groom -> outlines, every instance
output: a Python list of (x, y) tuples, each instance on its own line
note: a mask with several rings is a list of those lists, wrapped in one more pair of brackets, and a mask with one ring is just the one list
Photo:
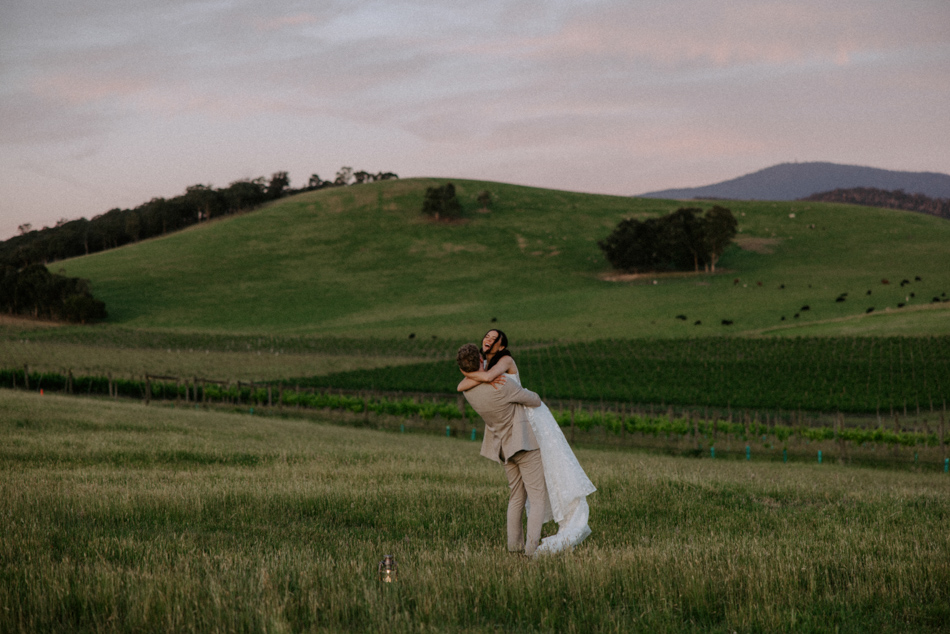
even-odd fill
[[(539, 407), (542, 403), (537, 394), (522, 388), (514, 380), (497, 385), (482, 383), (464, 392), (466, 399), (487, 424), (480, 455), (504, 465), (509, 485), (509, 501), (507, 515), (507, 530), (508, 550), (514, 552), (524, 549), (526, 556), (532, 556), (538, 546), (544, 518), (540, 510), (544, 509), (547, 495), (540, 449), (522, 405), (529, 407)], [(479, 348), (473, 344), (465, 344), (458, 350), (457, 359), (460, 370), (471, 373), (482, 368)], [(536, 511), (529, 514), (527, 525), (527, 541), (522, 528), (522, 517), (526, 499)]]

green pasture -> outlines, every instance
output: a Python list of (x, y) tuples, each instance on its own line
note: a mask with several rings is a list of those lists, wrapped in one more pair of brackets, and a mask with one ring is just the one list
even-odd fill
[[(420, 213), (425, 188), (443, 180), (409, 179), (318, 191), (290, 197), (245, 215), (209, 222), (175, 234), (51, 266), (91, 280), (95, 294), (107, 303), (111, 324), (129, 328), (215, 333), (442, 339), (476, 338), (492, 324), (505, 329), (515, 341), (706, 337), (727, 334), (773, 335), (822, 334), (945, 334), (950, 332), (950, 302), (927, 308), (950, 292), (950, 222), (922, 214), (844, 205), (792, 202), (729, 202), (740, 223), (737, 244), (725, 252), (716, 275), (651, 275), (623, 281), (608, 281), (609, 268), (596, 244), (624, 217), (664, 214), (686, 204), (707, 208), (714, 203), (666, 201), (554, 191), (488, 182), (453, 180), (466, 211), (466, 220), (451, 224), (428, 221)], [(496, 198), (491, 210), (483, 213), (474, 199), (487, 188)]]
[[(947, 475), (810, 464), (752, 463), (666, 457), (630, 451), (579, 449), (576, 454), (599, 490), (590, 497), (592, 536), (572, 554), (533, 561), (506, 552), (504, 540), (505, 480), (501, 467), (478, 456), (476, 444), (460, 439), (333, 426), (311, 421), (164, 408), (0, 390), (0, 517), (0, 632), (250, 631), (507, 631), (608, 632), (653, 631), (944, 632), (950, 615), (950, 549)], [(377, 562), (386, 554), (395, 554), (400, 570), (398, 582), (382, 586), (376, 579)]]

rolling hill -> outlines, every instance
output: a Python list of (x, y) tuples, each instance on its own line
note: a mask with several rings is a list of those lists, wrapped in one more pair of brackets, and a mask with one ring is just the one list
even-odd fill
[[(950, 332), (950, 303), (932, 303), (950, 293), (950, 224), (940, 219), (897, 211), (820, 203), (776, 202), (729, 202), (741, 225), (737, 244), (724, 254), (719, 275), (666, 275), (607, 281), (608, 267), (596, 244), (624, 217), (663, 214), (681, 206), (676, 201), (581, 194), (478, 181), (454, 180), (468, 219), (453, 224), (428, 222), (420, 213), (425, 188), (445, 180), (409, 179), (310, 192), (277, 201), (252, 213), (206, 223), (175, 234), (60, 263), (53, 267), (91, 280), (95, 294), (107, 302), (111, 323), (136, 328), (223, 333), (257, 333), (429, 339), (475, 337), (494, 324), (520, 341), (533, 340), (711, 336), (729, 334), (913, 334)], [(477, 194), (487, 188), (496, 199), (490, 212), (478, 212)], [(845, 292), (848, 301), (834, 301)]]
[(911, 194), (921, 194), (936, 198), (950, 198), (950, 175), (930, 172), (906, 172), (824, 162), (807, 162), (803, 163), (784, 163), (733, 179), (705, 186), (662, 190), (640, 194), (639, 197), (652, 198), (691, 199), (696, 198), (720, 198), (733, 200), (757, 200), (788, 201), (802, 199), (817, 193), (840, 189), (870, 187), (885, 190), (902, 190)]

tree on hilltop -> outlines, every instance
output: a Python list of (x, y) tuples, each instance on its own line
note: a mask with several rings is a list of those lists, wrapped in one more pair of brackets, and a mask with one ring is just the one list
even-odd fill
[(273, 174), (267, 188), (267, 197), (273, 200), (282, 197), (289, 186), (290, 179), (287, 171), (281, 171)]
[(348, 166), (343, 166), (337, 173), (334, 181), (334, 185), (339, 186), (345, 186), (350, 185), (353, 181), (353, 168)]
[(462, 214), (462, 210), (461, 203), (458, 201), (454, 184), (450, 183), (446, 183), (445, 185), (437, 187), (427, 187), (422, 209), (422, 213), (437, 220), (447, 220), (460, 218)]
[(493, 197), (490, 191), (486, 190), (483, 190), (478, 193), (477, 198), (477, 202), (481, 205), (481, 209), (488, 211), (492, 205), (493, 201)]

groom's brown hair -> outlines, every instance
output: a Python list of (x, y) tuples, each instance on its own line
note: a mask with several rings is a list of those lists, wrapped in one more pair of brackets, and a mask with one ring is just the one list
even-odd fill
[(469, 343), (460, 347), (457, 354), (457, 360), (459, 368), (466, 372), (473, 372), (481, 369), (481, 357), (479, 349), (476, 345)]

